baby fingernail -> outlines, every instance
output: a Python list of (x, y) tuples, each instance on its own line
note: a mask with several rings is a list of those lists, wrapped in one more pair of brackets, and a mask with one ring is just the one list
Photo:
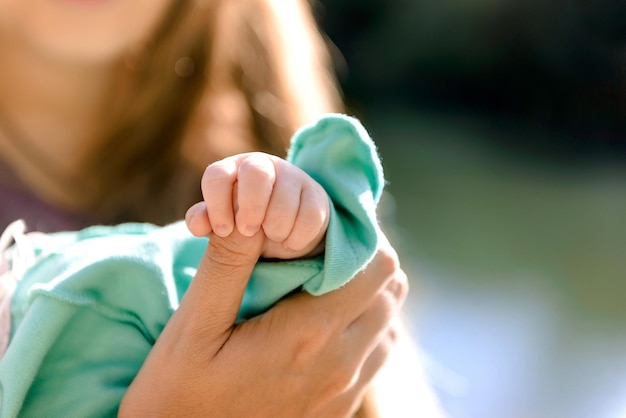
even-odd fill
[(229, 226), (224, 224), (220, 224), (213, 227), (215, 234), (221, 237), (225, 237), (229, 235), (232, 231), (232, 228)]
[(249, 237), (250, 237), (254, 236), (259, 229), (259, 226), (247, 225), (243, 226), (238, 227), (239, 232), (243, 235)]

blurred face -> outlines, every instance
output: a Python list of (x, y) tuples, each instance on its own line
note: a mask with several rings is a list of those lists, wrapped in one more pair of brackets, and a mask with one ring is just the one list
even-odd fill
[(0, 32), (24, 47), (45, 55), (49, 58), (81, 62), (111, 62), (152, 34), (174, 0), (0, 0)]

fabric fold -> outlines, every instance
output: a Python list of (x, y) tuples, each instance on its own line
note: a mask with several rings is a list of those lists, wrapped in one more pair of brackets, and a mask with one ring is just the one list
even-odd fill
[[(191, 236), (182, 221), (165, 227), (143, 224), (125, 224), (113, 227), (97, 226), (80, 231), (50, 234), (38, 242), (33, 254), (39, 259), (21, 279), (13, 296), (11, 311), (13, 321), (11, 341), (0, 365), (0, 416), (114, 416), (122, 396), (190, 284), (209, 240)], [(378, 246), (379, 229), (376, 217), (376, 207), (384, 185), (383, 171), (374, 144), (358, 120), (342, 115), (331, 114), (303, 128), (294, 135), (287, 159), (308, 173), (326, 189), (331, 200), (331, 215), (324, 255), (313, 259), (257, 263), (244, 294), (239, 319), (246, 319), (263, 312), (292, 291), (302, 289), (315, 295), (326, 293), (343, 285), (370, 261)]]

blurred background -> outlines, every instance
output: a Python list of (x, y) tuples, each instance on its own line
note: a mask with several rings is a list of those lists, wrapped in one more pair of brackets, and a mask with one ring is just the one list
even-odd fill
[(319, 23), (334, 45), (334, 63), (351, 113), (361, 118), (379, 146), (389, 183), (382, 211), (383, 221), (413, 282), (409, 309), (412, 329), (423, 352), (430, 382), (450, 418), (586, 417), (593, 418), (626, 418), (626, 0), (474, 0), (319, 0), (313, 4)]

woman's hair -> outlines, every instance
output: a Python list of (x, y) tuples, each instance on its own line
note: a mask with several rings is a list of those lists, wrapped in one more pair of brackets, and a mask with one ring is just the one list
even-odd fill
[(119, 73), (103, 112), (102, 125), (97, 127), (98, 146), (85, 167), (93, 216), (97, 222), (141, 221), (162, 224), (181, 218), (188, 206), (201, 198), (199, 182), (203, 169), (208, 163), (234, 153), (255, 150), (284, 156), (290, 137), (297, 128), (323, 112), (340, 111), (340, 97), (331, 73), (323, 39), (317, 30), (306, 1), (258, 0), (223, 1), (211, 0), (182, 0), (175, 2), (153, 37), (131, 53), (119, 67)]

